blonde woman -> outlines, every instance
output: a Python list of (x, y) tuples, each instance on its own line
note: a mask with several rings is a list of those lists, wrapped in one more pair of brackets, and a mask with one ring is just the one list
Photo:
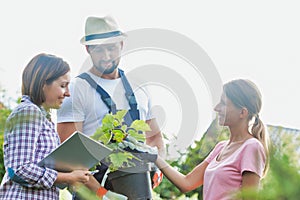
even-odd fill
[[(251, 188), (258, 188), (261, 179), (266, 172), (268, 160), (268, 137), (265, 132), (263, 124), (259, 117), (259, 113), (262, 105), (261, 95), (258, 89), (254, 83), (248, 80), (239, 79), (231, 81), (223, 86), (223, 93), (219, 102), (214, 109), (218, 114), (219, 125), (228, 127), (230, 131), (230, 136), (229, 140), (219, 142), (205, 160), (197, 166), (188, 174), (184, 175), (177, 171), (168, 164), (159, 156), (156, 163), (167, 178), (177, 187), (183, 192), (187, 192), (203, 185), (203, 196), (205, 200), (223, 200), (232, 199), (232, 194), (242, 189)], [(251, 130), (249, 130), (251, 120), (255, 120)]]

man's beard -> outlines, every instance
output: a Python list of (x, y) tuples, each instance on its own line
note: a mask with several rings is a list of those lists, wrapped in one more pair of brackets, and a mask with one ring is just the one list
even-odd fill
[(98, 65), (94, 65), (94, 66), (97, 70), (98, 71), (102, 74), (110, 74), (118, 67), (119, 61), (112, 61), (112, 66), (110, 68), (106, 68), (101, 65), (101, 63)]

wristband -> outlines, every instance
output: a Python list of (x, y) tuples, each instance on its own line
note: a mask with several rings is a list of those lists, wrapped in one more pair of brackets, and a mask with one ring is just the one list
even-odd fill
[(98, 195), (96, 196), (103, 197), (107, 192), (107, 190), (103, 187), (99, 187), (96, 193)]

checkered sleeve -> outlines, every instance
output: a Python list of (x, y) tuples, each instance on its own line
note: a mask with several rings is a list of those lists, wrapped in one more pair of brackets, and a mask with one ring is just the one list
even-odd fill
[[(42, 158), (39, 158), (40, 152), (44, 150), (48, 154), (47, 144), (49, 146), (54, 141), (47, 141), (47, 138), (41, 141), (45, 144), (39, 144), (38, 140), (40, 136), (44, 131), (43, 124), (46, 119), (41, 112), (38, 107), (34, 106), (27, 106), (21, 108), (15, 112), (8, 118), (6, 126), (6, 141), (4, 145), (4, 152), (6, 156), (5, 164), (8, 169), (10, 169), (10, 178), (15, 181), (16, 180), (22, 180), (24, 185), (27, 187), (38, 188), (50, 188), (52, 187), (57, 176), (57, 172), (51, 169), (40, 167), (36, 163)], [(17, 176), (17, 179), (12, 178)], [(44, 148), (39, 148), (42, 146)]]

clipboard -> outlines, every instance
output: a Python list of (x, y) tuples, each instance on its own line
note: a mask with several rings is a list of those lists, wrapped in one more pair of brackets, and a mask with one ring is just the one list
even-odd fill
[(70, 172), (77, 169), (81, 169), (85, 168), (89, 169), (98, 163), (107, 156), (112, 153), (112, 150), (99, 142), (89, 137), (78, 131), (75, 131), (69, 138), (62, 143), (54, 150), (42, 160), (37, 164), (42, 167), (47, 167), (55, 170), (61, 172)]

